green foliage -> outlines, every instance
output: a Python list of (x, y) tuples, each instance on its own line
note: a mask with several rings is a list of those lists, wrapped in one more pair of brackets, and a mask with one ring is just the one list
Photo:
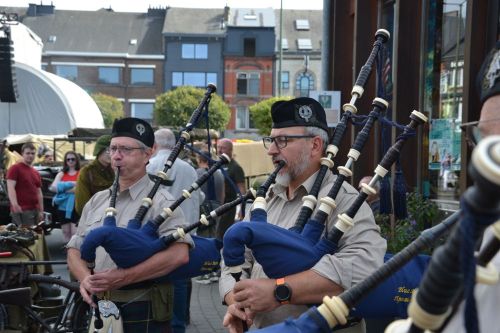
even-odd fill
[(111, 128), (113, 123), (115, 119), (123, 118), (125, 116), (122, 103), (119, 100), (112, 96), (107, 95), (100, 93), (95, 93), (91, 95), (98, 107), (101, 112), (104, 122), (105, 128)]
[(268, 99), (261, 101), (249, 107), (249, 110), (254, 123), (255, 128), (257, 128), (260, 135), (269, 135), (271, 128), (272, 124), (271, 113), (270, 114), (272, 104), (277, 101), (282, 100), (289, 100), (293, 97), (273, 97)]
[[(203, 98), (206, 90), (189, 86), (182, 86), (158, 96), (154, 108), (154, 119), (156, 124), (161, 126), (184, 127), (189, 120), (193, 112), (198, 106)], [(220, 96), (213, 94), (209, 106), (209, 122), (210, 128), (220, 131), (225, 129), (230, 119), (230, 107), (224, 102)], [(196, 127), (199, 128), (205, 128), (205, 122), (201, 118)]]
[(419, 193), (414, 192), (409, 194), (407, 198), (408, 219), (398, 220), (391, 223), (391, 215), (380, 214), (375, 217), (377, 223), (381, 229), (381, 234), (387, 241), (387, 252), (392, 253), (396, 253), (400, 251), (418, 237), (422, 231), (433, 226), (442, 220), (443, 214), (435, 203), (425, 198)]

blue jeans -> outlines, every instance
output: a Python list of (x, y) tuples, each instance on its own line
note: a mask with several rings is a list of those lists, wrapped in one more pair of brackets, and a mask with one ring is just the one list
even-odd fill
[(187, 279), (183, 280), (178, 280), (173, 283), (174, 287), (174, 296), (173, 317), (171, 321), (171, 325), (173, 333), (185, 333), (186, 328), (187, 324), (188, 306), (188, 280)]

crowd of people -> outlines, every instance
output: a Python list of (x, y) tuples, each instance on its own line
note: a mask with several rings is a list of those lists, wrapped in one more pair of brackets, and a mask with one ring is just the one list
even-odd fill
[[(81, 169), (78, 154), (69, 150), (64, 157), (64, 166), (49, 188), (56, 193), (55, 200), (67, 245), (68, 267), (80, 284), (80, 293), (87, 303), (96, 306), (92, 295), (114, 302), (120, 310), (124, 332), (185, 332), (189, 308), (190, 278), (170, 283), (159, 278), (188, 263), (194, 244), (193, 239), (187, 235), (143, 262), (128, 268), (117, 267), (107, 252), (98, 247), (94, 268), (81, 259), (81, 247), (90, 231), (102, 226), (104, 214), (110, 203), (110, 187), (115, 177), (115, 170), (119, 169), (119, 192), (116, 199), (116, 225), (123, 228), (135, 214), (154, 185), (152, 177), (162, 171), (176, 143), (175, 135), (170, 129), (160, 129), (154, 132), (149, 123), (137, 118), (125, 118), (114, 122), (111, 135), (98, 138), (94, 152), (95, 160)], [(241, 281), (237, 282), (223, 261), (218, 274), (205, 276), (198, 280), (219, 280), (220, 301), (228, 307), (222, 324), (232, 333), (243, 332), (245, 325), (263, 328), (303, 314), (311, 304), (320, 304), (325, 296), (337, 295), (363, 280), (383, 264), (386, 244), (374, 219), (379, 208), (378, 197), (376, 193), (362, 204), (354, 219), (354, 225), (341, 240), (336, 253), (324, 255), (311, 269), (273, 279), (267, 277), (261, 264), (254, 259), (251, 249), (246, 250)], [(326, 115), (322, 106), (314, 99), (302, 97), (276, 103), (271, 106), (272, 128), (266, 144), (267, 153), (274, 163), (286, 162), (266, 196), (268, 223), (287, 229), (293, 226), (302, 206), (302, 198), (310, 192), (319, 170), (328, 142)], [(199, 220), (201, 213), (232, 201), (246, 191), (244, 171), (234, 158), (232, 142), (226, 138), (217, 141), (217, 154), (227, 154), (232, 161), (219, 171), (176, 210), (168, 216), (157, 232), (161, 236), (166, 236)], [(34, 224), (42, 218), (43, 206), (40, 176), (32, 167), (36, 149), (31, 143), (22, 146), (22, 160), (10, 168), (6, 176), (13, 221), (17, 224)], [(157, 216), (168, 207), (209, 168), (212, 152), (205, 149), (197, 158), (197, 169), (190, 163), (179, 158), (174, 161), (166, 175), (167, 183), (158, 189), (144, 220)], [(479, 126), (482, 136), (498, 134), (500, 83), (498, 76), (500, 53), (498, 48), (483, 67), (482, 75), (488, 75), (487, 85), (480, 88), (483, 105)], [(216, 226), (200, 229), (198, 235), (222, 240), (227, 229), (238, 220), (250, 221), (253, 213), (235, 208), (217, 220)], [(336, 212), (346, 212), (357, 198), (358, 191), (345, 181), (336, 199)], [(337, 332), (366, 332), (364, 319), (355, 317)], [(337, 177), (329, 172), (322, 182), (319, 197), (325, 196)], [(499, 284), (483, 292), (482, 297), (495, 300)], [(326, 225), (330, 230), (338, 219), (335, 212), (328, 219)], [(454, 333), (460, 330), (459, 318), (451, 321)], [(359, 185), (370, 182), (370, 177), (361, 179)], [(497, 71), (491, 71), (492, 61)]]

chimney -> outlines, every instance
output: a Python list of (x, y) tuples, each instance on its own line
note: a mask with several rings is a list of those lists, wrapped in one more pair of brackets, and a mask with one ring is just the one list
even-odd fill
[(30, 3), (28, 8), (27, 15), (30, 16), (41, 16), (54, 14), (55, 10), (55, 6), (51, 3), (51, 5), (45, 5), (41, 4), (39, 5), (31, 3)]

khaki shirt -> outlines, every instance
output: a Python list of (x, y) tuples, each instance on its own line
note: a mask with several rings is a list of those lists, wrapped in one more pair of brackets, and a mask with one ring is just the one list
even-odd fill
[[(98, 227), (102, 226), (103, 219), (105, 214), (105, 209), (109, 207), (110, 189), (96, 193), (86, 205), (83, 210), (76, 234), (72, 237), (67, 247), (75, 248), (79, 250), (86, 235), (92, 230)], [(128, 189), (121, 191), (117, 197), (116, 204), (117, 213), (116, 217), (117, 227), (126, 227), (129, 220), (133, 218), (137, 212), (141, 204), (141, 200), (148, 195), (154, 183), (146, 175)], [(161, 213), (163, 207), (168, 207), (175, 201), (171, 194), (164, 188), (160, 187), (153, 199), (153, 204), (148, 211), (143, 221), (143, 224), (152, 219)], [(171, 234), (179, 226), (183, 226), (187, 225), (182, 212), (180, 209), (176, 209), (173, 216), (167, 219), (160, 227), (158, 231), (161, 236)], [(100, 271), (117, 267), (103, 247), (98, 247), (96, 253), (96, 266), (95, 271)], [(194, 246), (191, 238), (188, 234), (185, 240), (179, 240), (179, 242), (184, 242)]]
[[(386, 241), (380, 235), (380, 229), (375, 223), (373, 214), (369, 206), (365, 201), (354, 218), (355, 225), (340, 239), (338, 250), (334, 255), (324, 255), (320, 261), (314, 266), (312, 270), (346, 289), (358, 283), (368, 276), (376, 269), (383, 264), (383, 257), (386, 251)], [(267, 202), (268, 222), (287, 229), (294, 225), (302, 206), (302, 197), (308, 194), (311, 189), (317, 174), (315, 173), (304, 182), (295, 192), (293, 198), (287, 199), (286, 188), (277, 184), (272, 187), (268, 194)], [(254, 321), (256, 327), (261, 328), (283, 321), (290, 316), (297, 317), (309, 308), (305, 305), (282, 305), (273, 311), (266, 313), (257, 314)], [(336, 198), (337, 207), (327, 221), (328, 231), (336, 224), (338, 214), (345, 213), (357, 197), (358, 193), (351, 185), (344, 182)], [(267, 278), (261, 265), (254, 261), (251, 251), (247, 249), (245, 255), (247, 259), (242, 278)], [(219, 285), (220, 294), (222, 298), (232, 289), (235, 283), (227, 268), (224, 264)], [(328, 172), (323, 181), (318, 198), (325, 197), (333, 185), (336, 177), (333, 173)]]

